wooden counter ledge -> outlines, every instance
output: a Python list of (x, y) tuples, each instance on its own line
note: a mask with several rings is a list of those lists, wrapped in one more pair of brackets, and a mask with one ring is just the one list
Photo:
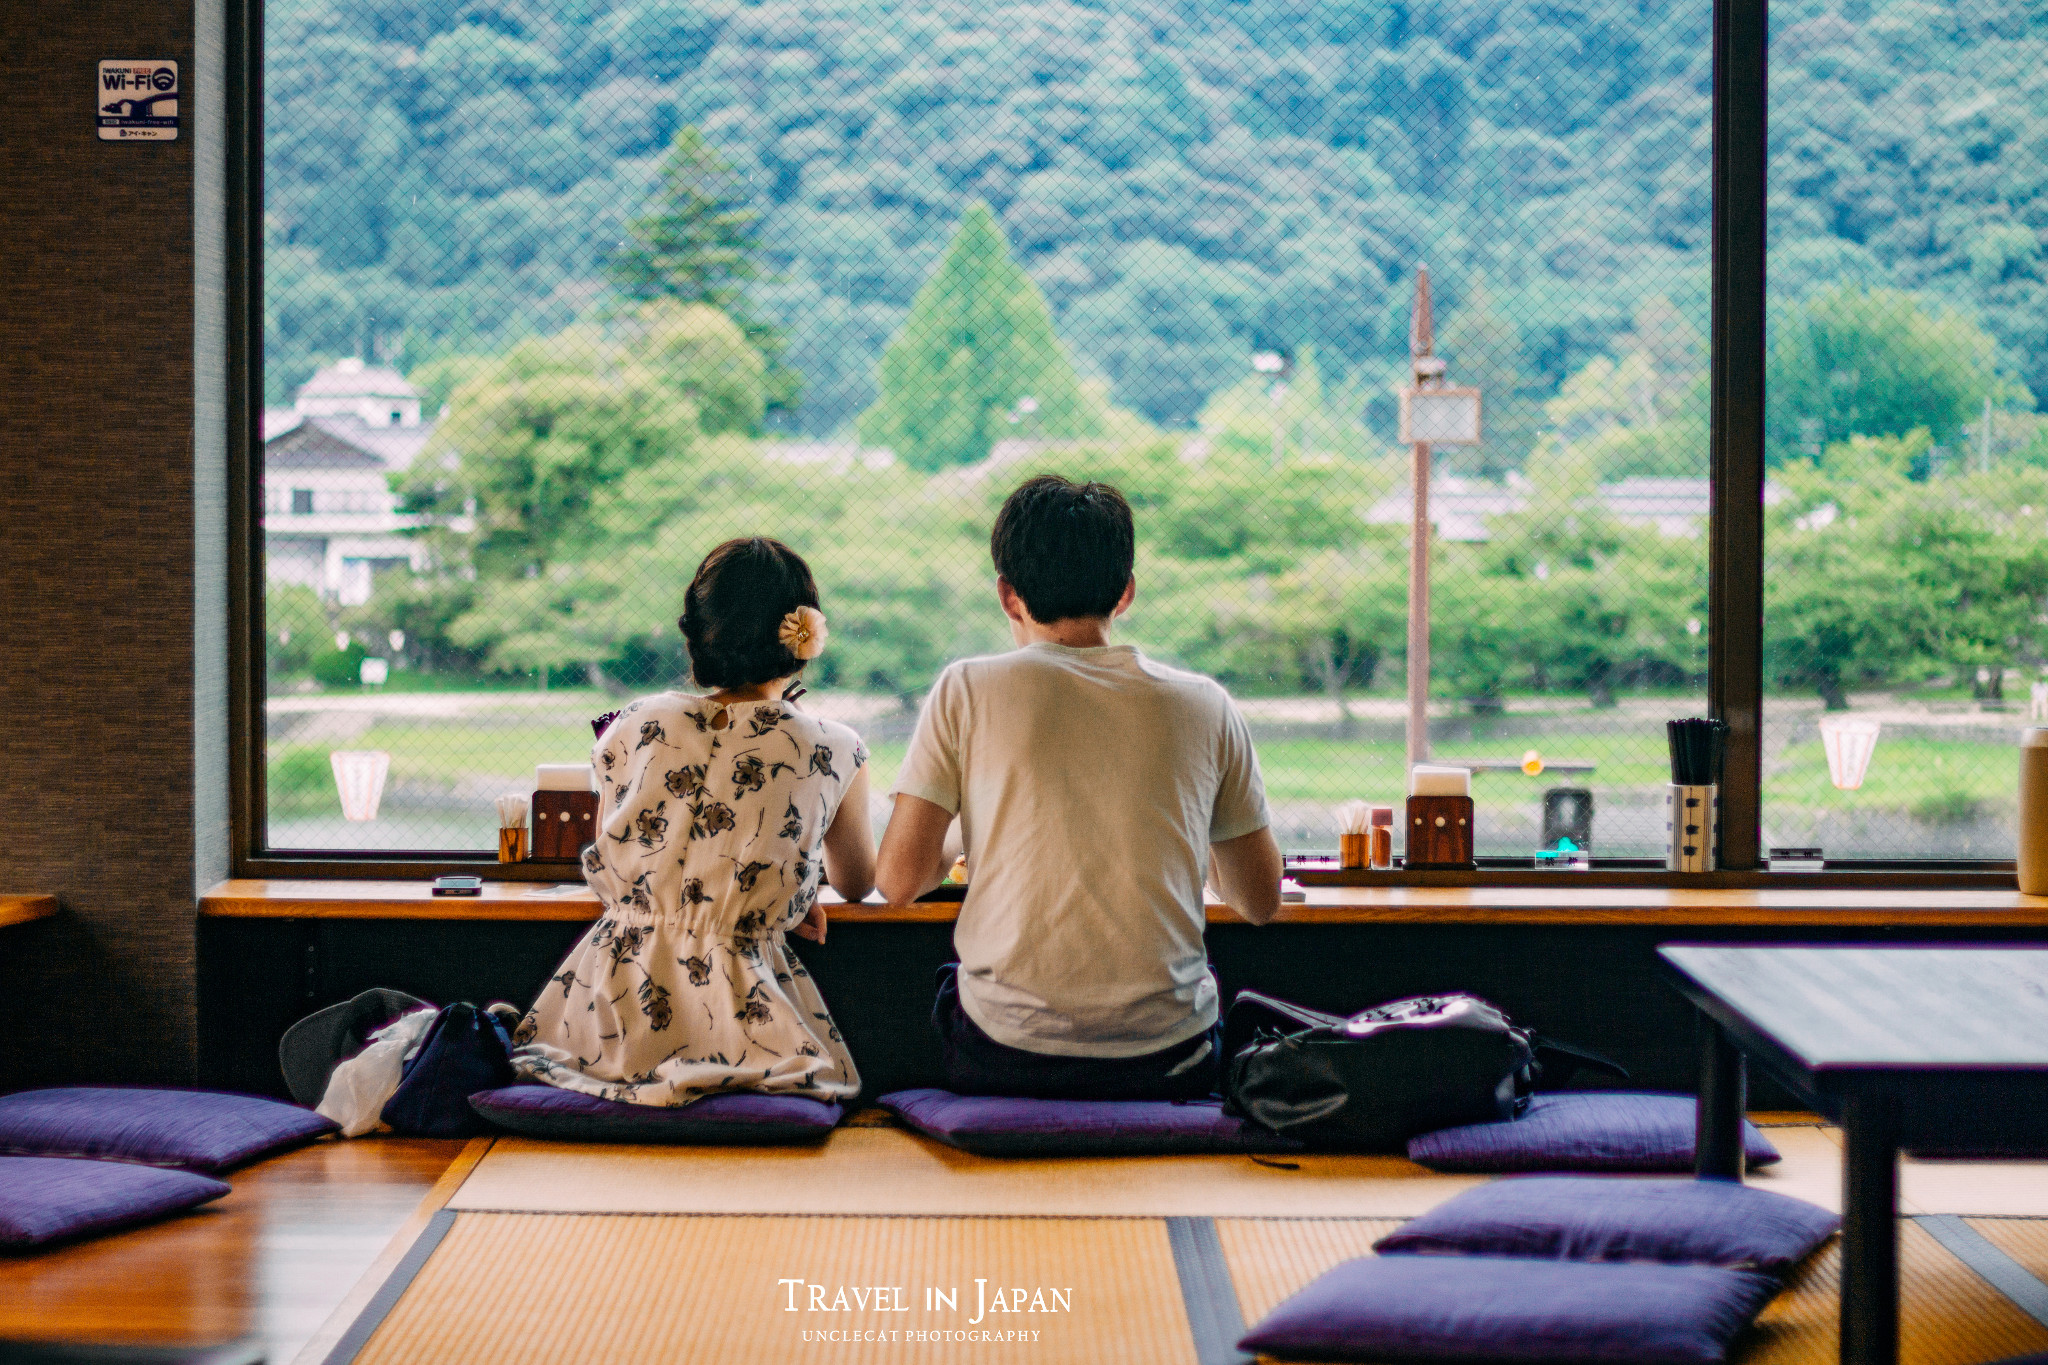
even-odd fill
[[(2048, 897), (2025, 896), (2013, 890), (1916, 888), (1704, 889), (1601, 887), (1378, 887), (1310, 887), (1307, 902), (1283, 907), (1281, 923), (1368, 924), (1374, 923), (1836, 927), (1967, 927), (2048, 928)], [(476, 920), (575, 922), (595, 918), (597, 901), (582, 887), (560, 894), (534, 894), (549, 883), (487, 882), (479, 897), (432, 897), (427, 881), (233, 880), (216, 885), (200, 900), (201, 913), (210, 917)], [(945, 923), (956, 918), (958, 906), (944, 901), (898, 905), (835, 903), (827, 896), (831, 917), (838, 923)], [(1210, 905), (1207, 918), (1213, 923), (1236, 922), (1226, 906)], [(0, 897), (0, 925), (11, 902)]]
[(53, 895), (16, 895), (0, 894), (0, 927), (26, 923), (54, 916), (57, 910), (57, 902)]

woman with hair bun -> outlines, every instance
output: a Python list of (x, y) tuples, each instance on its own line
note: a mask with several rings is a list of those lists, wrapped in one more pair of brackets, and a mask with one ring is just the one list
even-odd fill
[(827, 920), (817, 900), (821, 872), (847, 900), (860, 900), (872, 889), (875, 869), (865, 748), (852, 730), (796, 709), (797, 677), (824, 648), (827, 632), (812, 574), (800, 556), (773, 539), (730, 540), (707, 555), (686, 593), (682, 627), (700, 697), (671, 692), (634, 701), (612, 719), (592, 751), (602, 790), (599, 838), (584, 854), (585, 879), (603, 904), (603, 914), (564, 961), (516, 1032), (515, 1068), (525, 1077), (615, 1101), (675, 1107), (714, 1092), (744, 1090), (840, 1101), (859, 1091), (859, 1075), (816, 985), (783, 940), (788, 931), (823, 943)]

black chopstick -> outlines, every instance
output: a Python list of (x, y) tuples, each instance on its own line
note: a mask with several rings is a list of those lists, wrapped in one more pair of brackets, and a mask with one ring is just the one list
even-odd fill
[(1672, 782), (1678, 785), (1713, 785), (1721, 766), (1726, 723), (1716, 719), (1692, 717), (1667, 721), (1667, 741), (1671, 760)]

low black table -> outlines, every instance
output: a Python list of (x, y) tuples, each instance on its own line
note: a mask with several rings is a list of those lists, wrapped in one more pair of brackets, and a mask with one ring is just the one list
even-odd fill
[(2048, 1154), (2048, 950), (2025, 948), (1664, 946), (1658, 952), (1703, 1018), (1696, 1160), (1700, 1177), (1742, 1179), (1747, 1057), (1845, 1130), (1841, 1358), (1850, 1365), (1894, 1365), (1898, 1351), (1897, 1157), (1900, 1149), (1943, 1154)]

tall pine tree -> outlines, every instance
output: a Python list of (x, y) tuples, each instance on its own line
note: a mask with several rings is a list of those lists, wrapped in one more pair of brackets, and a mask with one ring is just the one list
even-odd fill
[(802, 378), (780, 361), (786, 344), (779, 330), (753, 316), (744, 286), (759, 277), (758, 211), (751, 206), (747, 183), (694, 126), (678, 130), (658, 168), (659, 183), (644, 213), (626, 224), (628, 242), (605, 262), (606, 273), (621, 292), (639, 301), (666, 298), (709, 305), (730, 315), (766, 360), (767, 407), (776, 411), (794, 407)]
[(977, 200), (968, 208), (940, 264), (916, 295), (904, 326), (885, 351), (879, 370), (880, 397), (858, 420), (863, 441), (891, 447), (906, 464), (926, 472), (979, 460), (1002, 438), (1081, 438), (1101, 432), (1101, 411), (1085, 392), (1054, 329), (1046, 298), (1013, 257), (1004, 235), (988, 205)]
[(756, 258), (761, 247), (756, 230), (759, 213), (750, 206), (746, 183), (693, 126), (679, 129), (658, 168), (659, 184), (644, 213), (627, 224), (628, 243), (606, 261), (606, 271), (620, 291), (638, 300), (672, 297), (687, 303), (705, 303), (735, 316), (744, 306), (743, 284), (757, 277)]

